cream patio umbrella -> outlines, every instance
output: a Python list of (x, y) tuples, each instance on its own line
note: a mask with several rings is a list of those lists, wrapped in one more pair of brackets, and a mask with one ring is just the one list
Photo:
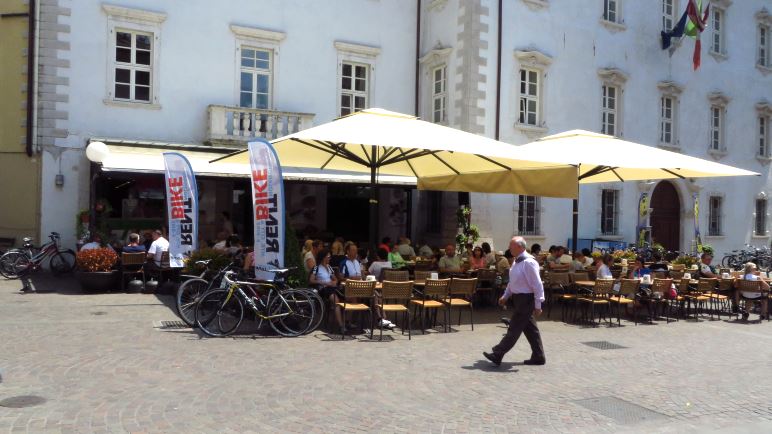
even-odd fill
[[(413, 116), (374, 108), (365, 110), (272, 141), (282, 166), (369, 173), (371, 183), (370, 216), (370, 242), (375, 243), (377, 236), (377, 178), (378, 174), (412, 176), (420, 181), (423, 177), (468, 176), (464, 191), (537, 195), (572, 198), (578, 194), (577, 170), (573, 166), (559, 163), (532, 161), (519, 158), (520, 151), (518, 147), (481, 136), (420, 120)], [(211, 162), (250, 164), (247, 150), (242, 150)], [(541, 176), (532, 176), (537, 170)]]
[[(578, 182), (582, 184), (625, 181), (760, 175), (754, 172), (682, 154), (648, 146), (593, 132), (581, 130), (572, 130), (545, 137), (518, 147), (519, 157), (527, 160), (546, 161), (575, 167)], [(463, 188), (465, 183), (470, 181), (464, 175), (418, 179), (418, 189)], [(574, 198), (572, 246), (577, 246), (578, 212), (578, 201)]]

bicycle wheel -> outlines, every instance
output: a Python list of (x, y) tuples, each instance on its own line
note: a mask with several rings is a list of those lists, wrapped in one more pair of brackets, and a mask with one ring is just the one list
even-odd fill
[(205, 333), (210, 336), (217, 337), (226, 336), (236, 331), (238, 327), (243, 319), (244, 311), (242, 302), (235, 294), (227, 298), (229, 290), (215, 290), (204, 295), (196, 305), (195, 312), (195, 321), (199, 328)]
[(67, 249), (69, 250), (61, 250), (55, 253), (51, 258), (49, 263), (51, 270), (54, 275), (59, 275), (69, 273), (74, 270), (76, 262), (76, 257), (74, 251)]
[(722, 258), (721, 262), (721, 266), (724, 268), (730, 268), (732, 263), (732, 256), (726, 255)]
[(177, 312), (180, 317), (187, 325), (191, 327), (195, 325), (195, 311), (197, 302), (209, 287), (209, 282), (203, 279), (195, 278), (186, 281), (179, 286), (175, 300)]
[(22, 276), (32, 268), (32, 262), (25, 252), (15, 250), (7, 252), (0, 257), (0, 274), (9, 279), (16, 279)]
[(313, 304), (314, 308), (314, 320), (304, 334), (308, 334), (318, 329), (323, 323), (325, 316), (325, 304), (322, 298), (318, 294), (316, 290), (310, 289), (299, 289), (309, 296), (309, 298)]
[(295, 337), (304, 333), (311, 323), (313, 319), (314, 312), (313, 306), (308, 297), (297, 291), (288, 291), (282, 293), (284, 298), (278, 296), (272, 300), (267, 309), (269, 316), (277, 316), (276, 318), (272, 318), (269, 322), (274, 331), (282, 336), (291, 337)]

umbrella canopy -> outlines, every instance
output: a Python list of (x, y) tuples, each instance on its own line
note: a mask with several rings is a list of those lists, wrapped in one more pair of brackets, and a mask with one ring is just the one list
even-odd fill
[[(283, 166), (389, 175), (409, 176), (417, 178), (468, 175), (463, 185), (455, 185), (451, 182), (436, 186), (438, 190), (523, 194), (573, 198), (578, 193), (576, 169), (568, 164), (524, 160), (520, 156), (519, 147), (452, 128), (420, 120), (413, 116), (374, 108), (365, 110), (271, 141)], [(247, 151), (240, 151), (212, 162), (249, 164)], [(548, 171), (549, 176), (533, 176), (535, 171)]]
[[(371, 184), (370, 241), (375, 244), (377, 227), (377, 196), (375, 191), (377, 175), (391, 175), (412, 176), (421, 179), (425, 177), (468, 176), (462, 186), (446, 184), (435, 189), (476, 192), (524, 194), (573, 198), (579, 193), (576, 167), (565, 164), (522, 159), (518, 147), (474, 134), (420, 120), (413, 116), (374, 108), (365, 110), (271, 141), (282, 166), (370, 173)], [(247, 151), (242, 150), (211, 162), (250, 164)]]

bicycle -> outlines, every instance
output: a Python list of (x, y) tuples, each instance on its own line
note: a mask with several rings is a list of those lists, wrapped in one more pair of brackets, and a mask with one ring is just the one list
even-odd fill
[(52, 240), (39, 247), (32, 245), (32, 238), (27, 237), (23, 238), (24, 244), (21, 249), (12, 249), (0, 256), (0, 274), (4, 277), (10, 279), (16, 279), (41, 268), (45, 259), (49, 258), (49, 265), (54, 275), (58, 275), (68, 273), (73, 271), (76, 264), (76, 256), (74, 251), (70, 249), (63, 249), (59, 247), (59, 243), (60, 235), (56, 232), (52, 232), (48, 237)]
[(182, 283), (177, 290), (175, 301), (177, 311), (179, 316), (188, 326), (195, 327), (195, 311), (196, 305), (201, 297), (209, 291), (217, 287), (224, 288), (220, 286), (222, 282), (222, 277), (226, 271), (231, 270), (234, 266), (233, 262), (222, 268), (209, 279), (206, 279), (207, 274), (211, 274), (212, 271), (208, 267), (212, 259), (197, 261), (196, 265), (205, 267), (204, 271), (198, 276), (189, 276), (190, 278)]
[[(281, 290), (272, 282), (253, 282), (236, 280), (235, 271), (226, 271), (222, 277), (223, 285), (228, 289), (218, 289), (209, 291), (196, 303), (195, 316), (196, 325), (207, 335), (215, 337), (228, 336), (237, 330), (244, 317), (244, 304), (246, 304), (259, 320), (258, 328), (266, 319), (274, 331), (281, 336), (294, 337), (304, 334), (316, 321), (315, 303), (309, 298), (307, 290)], [(281, 280), (290, 270), (288, 269), (273, 270)], [(264, 293), (259, 293), (256, 288), (266, 289)]]

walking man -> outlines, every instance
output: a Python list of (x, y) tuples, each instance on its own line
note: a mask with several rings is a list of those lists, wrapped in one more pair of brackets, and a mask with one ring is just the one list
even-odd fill
[(542, 312), (541, 306), (544, 299), (544, 290), (539, 274), (539, 266), (534, 257), (526, 252), (527, 244), (524, 238), (517, 236), (511, 239), (509, 249), (515, 260), (509, 271), (509, 281), (505, 291), (499, 301), (500, 306), (506, 306), (507, 301), (512, 297), (514, 309), (507, 332), (498, 345), (494, 346), (491, 353), (484, 352), (483, 355), (495, 365), (499, 366), (505, 354), (513, 348), (521, 334), (524, 333), (531, 347), (532, 353), (530, 359), (523, 361), (527, 365), (545, 365), (546, 359), (538, 328), (535, 320)]

